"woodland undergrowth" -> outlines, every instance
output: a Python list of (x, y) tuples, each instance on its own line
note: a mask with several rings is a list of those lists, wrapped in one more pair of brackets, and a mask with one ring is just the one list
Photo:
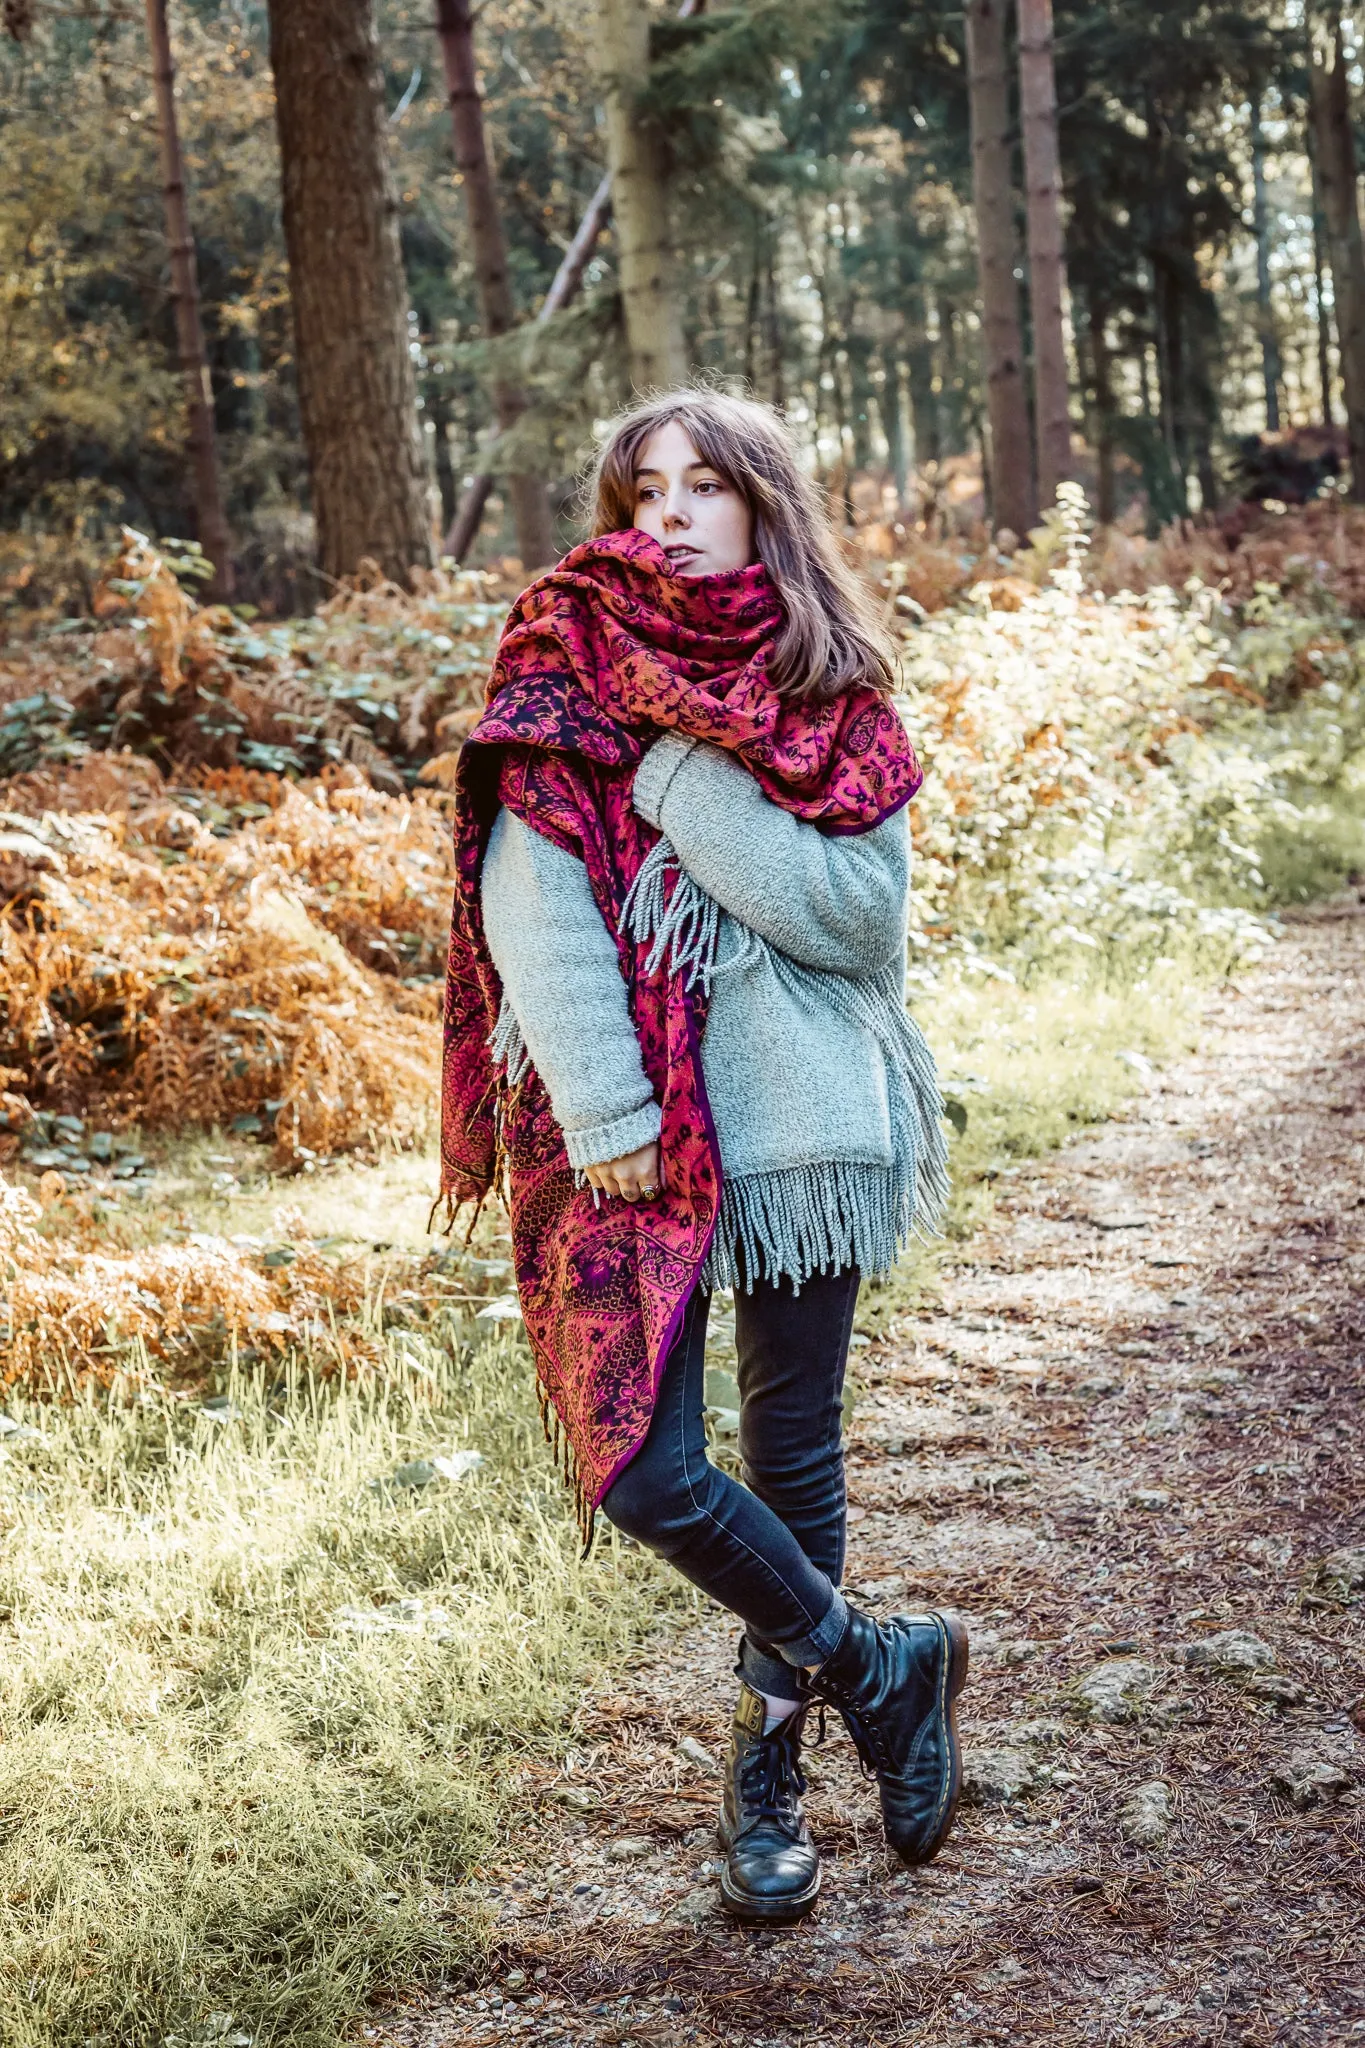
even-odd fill
[[(0, 1419), (0, 1809), (0, 2041), (9, 2044), (334, 2043), (380, 1984), (471, 1964), (484, 1937), (459, 1883), (517, 1812), (519, 1756), (565, 1746), (590, 1675), (690, 1597), (610, 1540), (583, 1564), (539, 1428), (500, 1220), (487, 1215), (470, 1247), (427, 1235), (441, 964), (450, 892), (447, 777), (500, 613), (493, 602), (441, 594), (362, 591), (246, 654), (252, 624), (195, 607), (169, 553), (128, 544), (109, 586), (119, 622), (6, 650), (0, 728), (12, 775), (0, 789), (0, 1168), (6, 1413)], [(1016, 1162), (1119, 1106), (1195, 1029), (1200, 990), (1274, 946), (1277, 909), (1335, 886), (1360, 865), (1365, 656), (1351, 605), (1327, 575), (1220, 589), (1213, 577), (1109, 595), (1087, 563), (1084, 509), (1073, 498), (1025, 552), (931, 612), (907, 554), (876, 570), (904, 646), (907, 711), (928, 775), (917, 806), (912, 1001), (939, 1054), (954, 1132), (953, 1236), (975, 1228)], [(294, 762), (247, 757), (221, 709), (264, 659), (313, 693)], [(315, 681), (330, 661), (412, 716), (379, 790)], [(933, 1251), (919, 1251), (859, 1306), (864, 1336), (934, 1285)], [(1327, 561), (1345, 529), (1293, 514)], [(127, 700), (123, 730), (75, 709)]]

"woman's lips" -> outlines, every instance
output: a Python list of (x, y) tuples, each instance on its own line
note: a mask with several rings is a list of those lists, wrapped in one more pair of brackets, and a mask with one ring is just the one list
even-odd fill
[(664, 551), (672, 562), (678, 562), (696, 556), (700, 550), (689, 544), (680, 544), (666, 547)]

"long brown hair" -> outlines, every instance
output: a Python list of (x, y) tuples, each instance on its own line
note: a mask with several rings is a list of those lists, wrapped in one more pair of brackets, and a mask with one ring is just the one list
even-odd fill
[(780, 415), (767, 404), (706, 389), (685, 389), (652, 397), (623, 412), (612, 422), (588, 479), (594, 537), (632, 527), (636, 516), (636, 469), (645, 443), (658, 429), (674, 421), (688, 434), (701, 458), (744, 498), (752, 515), (754, 551), (771, 573), (785, 616), (769, 666), (770, 679), (782, 695), (826, 701), (861, 683), (887, 693), (894, 685), (891, 646), (853, 569), (845, 561), (815, 485), (800, 467), (792, 437)]

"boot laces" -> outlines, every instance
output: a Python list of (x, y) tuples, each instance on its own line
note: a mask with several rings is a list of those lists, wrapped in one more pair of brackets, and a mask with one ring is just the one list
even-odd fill
[(798, 1742), (783, 1725), (754, 1740), (740, 1772), (739, 1787), (744, 1815), (742, 1833), (747, 1834), (752, 1828), (765, 1822), (775, 1824), (794, 1841), (800, 1836), (801, 1818), (798, 1801), (808, 1786), (799, 1762)]
[[(873, 1780), (878, 1777), (879, 1753), (870, 1728), (853, 1707), (841, 1703), (839, 1711), (859, 1757), (861, 1773), (865, 1779)], [(827, 1703), (822, 1699), (817, 1702), (818, 1733), (812, 1746), (822, 1748), (827, 1738)]]

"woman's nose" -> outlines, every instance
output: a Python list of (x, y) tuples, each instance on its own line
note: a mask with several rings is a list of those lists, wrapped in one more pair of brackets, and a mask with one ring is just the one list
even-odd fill
[(664, 520), (665, 526), (671, 528), (686, 527), (690, 522), (684, 498), (680, 492), (676, 497), (670, 492), (665, 499)]

